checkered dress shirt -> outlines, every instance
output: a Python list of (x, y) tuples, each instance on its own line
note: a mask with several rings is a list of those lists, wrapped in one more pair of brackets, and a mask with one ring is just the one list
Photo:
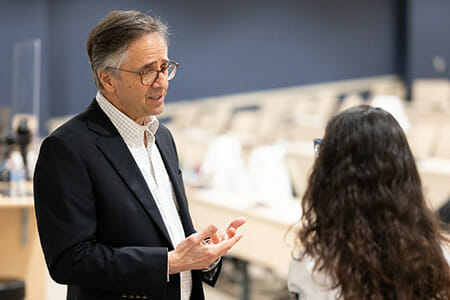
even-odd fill
[[(185, 239), (185, 233), (180, 219), (172, 185), (160, 154), (155, 142), (155, 134), (158, 129), (159, 122), (155, 116), (150, 116), (144, 120), (144, 125), (140, 125), (131, 119), (115, 107), (98, 91), (96, 98), (98, 104), (114, 125), (125, 142), (135, 161), (141, 171), (156, 203), (170, 237), (175, 248), (181, 241)], [(192, 289), (192, 276), (191, 271), (185, 271), (180, 273), (181, 300), (189, 300)], [(144, 139), (144, 134), (147, 141), (147, 146), (145, 146)]]

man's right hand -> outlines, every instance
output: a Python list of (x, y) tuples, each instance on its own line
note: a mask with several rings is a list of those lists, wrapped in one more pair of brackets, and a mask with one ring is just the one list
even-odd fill
[[(209, 225), (201, 231), (191, 235), (179, 243), (175, 250), (168, 252), (169, 266), (169, 274), (173, 274), (189, 270), (205, 269), (206, 268), (220, 257), (227, 253), (242, 237), (244, 235), (235, 233), (236, 228), (232, 229), (232, 234), (214, 243), (203, 243), (204, 239), (214, 236), (215, 238), (217, 231), (217, 227), (214, 225)], [(242, 221), (238, 222), (240, 226), (245, 223), (245, 219)]]

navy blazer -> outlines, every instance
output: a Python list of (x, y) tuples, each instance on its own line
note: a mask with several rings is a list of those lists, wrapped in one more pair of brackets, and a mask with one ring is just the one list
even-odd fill
[[(179, 274), (171, 275), (167, 282), (167, 253), (174, 249), (159, 211), (142, 174), (118, 131), (94, 100), (86, 110), (63, 125), (43, 141), (34, 175), (34, 189), (35, 207), (39, 234), (47, 265), (51, 276), (56, 282), (68, 285), (67, 300), (104, 300), (131, 298), (166, 300), (180, 299), (180, 285)], [(181, 220), (186, 236), (195, 232), (190, 216), (175, 145), (169, 130), (161, 124), (155, 135), (156, 144), (160, 152), (174, 190)], [(220, 270), (220, 266), (210, 281), (202, 271), (192, 271), (193, 286), (191, 299), (204, 299), (201, 280), (214, 285)]]

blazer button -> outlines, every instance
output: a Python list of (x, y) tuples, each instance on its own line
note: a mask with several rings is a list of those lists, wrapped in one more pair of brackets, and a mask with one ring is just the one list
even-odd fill
[(134, 299), (134, 295), (129, 295), (128, 298), (130, 299)]
[(148, 299), (148, 297), (146, 296), (142, 296), (142, 299)]
[(121, 294), (123, 295), (120, 297), (124, 298), (128, 298), (129, 297), (125, 294)]

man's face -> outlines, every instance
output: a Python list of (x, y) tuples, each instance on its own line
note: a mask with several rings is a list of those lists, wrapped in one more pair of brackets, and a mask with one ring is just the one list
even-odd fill
[[(117, 77), (111, 76), (111, 90), (106, 89), (105, 94), (106, 98), (117, 108), (122, 112), (135, 121), (141, 124), (144, 118), (150, 115), (157, 115), (163, 112), (164, 100), (168, 87), (168, 82), (167, 77), (160, 72), (155, 82), (149, 86), (143, 86), (139, 75), (121, 71), (118, 71)], [(126, 70), (137, 72), (153, 70), (159, 70), (168, 63), (168, 52), (166, 43), (162, 37), (157, 33), (151, 33), (143, 36), (130, 44), (124, 61), (120, 68)]]

